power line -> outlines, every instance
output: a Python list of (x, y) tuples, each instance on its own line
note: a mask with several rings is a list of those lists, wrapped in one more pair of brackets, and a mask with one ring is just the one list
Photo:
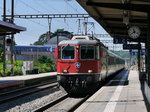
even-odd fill
[[(28, 20), (39, 25), (46, 28), (46, 26), (40, 23), (36, 22), (32, 20)], [(5, 10), (10, 13), (11, 13), (10, 9)], [(5, 9), (1, 7), (0, 7), (1, 9)], [(17, 15), (16, 12), (15, 15)]]
[(75, 11), (80, 14), (81, 13), (76, 10), (78, 9), (76, 9), (65, 0), (64, 0), (66, 3), (67, 4)]
[[(41, 7), (42, 6), (45, 10), (46, 11), (50, 10), (49, 11), (51, 12), (50, 8), (51, 8), (56, 11), (59, 12), (57, 9), (53, 8), (54, 7), (46, 8), (48, 7), (46, 6), (45, 7), (40, 4)], [(62, 21), (59, 20), (55, 20), (59, 23)], [(49, 6), (46, 2), (45, 6), (46, 5), (48, 5), (48, 6), (49, 7)], [(61, 27), (63, 27), (62, 24), (61, 25), (60, 23)], [(35, 3), (39, 4), (38, 2)], [(42, 3), (44, 3), (43, 1)], [(48, 18), (50, 18), (49, 16)]]
[[(39, 6), (41, 7), (46, 11), (50, 10), (48, 9), (48, 8), (43, 6), (42, 4), (38, 3), (38, 1), (34, 2)], [(43, 11), (42, 10), (42, 12), (43, 12)], [(50, 11), (50, 12), (51, 12), (52, 11)]]
[(26, 3), (21, 0), (19, 1), (28, 7), (38, 12), (38, 13), (42, 13), (42, 12), (32, 7)]
[[(28, 7), (29, 7), (34, 10), (38, 12), (42, 12), (34, 8), (22, 1), (21, 0), (22, 3)], [(70, 27), (72, 29), (69, 25), (65, 22), (66, 26)], [(43, 8), (46, 10), (47, 10), (47, 8)], [(52, 17), (47, 17), (50, 18)], [(36, 3), (37, 3), (37, 2), (36, 1)], [(38, 24), (39, 24), (39, 23), (38, 22)]]

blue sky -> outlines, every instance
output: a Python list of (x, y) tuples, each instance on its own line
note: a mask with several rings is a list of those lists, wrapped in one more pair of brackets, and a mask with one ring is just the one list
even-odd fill
[[(74, 0), (33, 0), (15, 0), (15, 14), (56, 14), (86, 14), (85, 10)], [(33, 43), (38, 40), (39, 36), (44, 33), (48, 31), (48, 20), (46, 19), (29, 19), (31, 20), (23, 19), (16, 19), (15, 17), (15, 24), (26, 27), (27, 29), (27, 31), (23, 32), (20, 33), (15, 35), (15, 40), (18, 45), (29, 45)], [(78, 29), (78, 24), (77, 19), (52, 19), (52, 32), (56, 31), (56, 29), (64, 29), (68, 31), (73, 32), (76, 34)], [(87, 20), (90, 22), (95, 22), (95, 33), (99, 33), (98, 34), (102, 33), (106, 33), (101, 26), (92, 19)], [(11, 4), (11, 0), (7, 0), (7, 14), (10, 14)], [(0, 15), (4, 14), (3, 13), (3, 0), (0, 0)], [(1, 16), (0, 19), (1, 20), (2, 20)]]

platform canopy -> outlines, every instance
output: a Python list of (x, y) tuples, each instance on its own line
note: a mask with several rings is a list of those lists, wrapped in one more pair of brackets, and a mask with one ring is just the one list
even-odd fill
[[(127, 40), (136, 41), (146, 42), (147, 32), (147, 14), (148, 10), (150, 13), (150, 0), (77, 0), (77, 1), (89, 14), (91, 16), (109, 33), (112, 37), (115, 37), (122, 38), (120, 37), (127, 38)], [(132, 26), (138, 26), (141, 30), (141, 36), (136, 39), (131, 39), (128, 35), (128, 29)]]
[(13, 34), (18, 33), (22, 31), (25, 31), (26, 29), (27, 28), (23, 27), (13, 24), (7, 22), (1, 21), (0, 22), (0, 36), (5, 35)]

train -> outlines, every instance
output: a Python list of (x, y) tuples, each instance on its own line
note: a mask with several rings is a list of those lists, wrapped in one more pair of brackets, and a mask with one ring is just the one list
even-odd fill
[(57, 78), (59, 85), (61, 89), (69, 94), (86, 94), (94, 92), (98, 87), (100, 83), (108, 78), (118, 71), (124, 69), (125, 65), (125, 60), (112, 52), (108, 50), (109, 49), (102, 44), (99, 40), (91, 36), (72, 36), (74, 37), (70, 40), (64, 40), (59, 43), (57, 49), (56, 47), (57, 67)]

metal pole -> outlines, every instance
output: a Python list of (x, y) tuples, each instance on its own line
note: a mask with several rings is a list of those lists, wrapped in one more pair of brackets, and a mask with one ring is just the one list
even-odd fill
[(12, 0), (12, 4), (11, 9), (12, 7), (11, 12), (11, 22), (14, 23), (14, 0)]
[(150, 43), (149, 45), (150, 41), (150, 10), (148, 13), (148, 20), (147, 18), (148, 22), (148, 28), (147, 32), (148, 30), (147, 43), (147, 67), (148, 81), (148, 85), (150, 85), (150, 57), (149, 59), (150, 55)]
[[(14, 34), (11, 34), (11, 72), (13, 76), (14, 74)], [(12, 0), (12, 4), (11, 17), (11, 23), (14, 23), (14, 0)]]
[(59, 36), (57, 34), (57, 48), (58, 46), (59, 40)]
[(81, 34), (81, 19), (78, 19), (78, 34)]
[(4, 36), (3, 41), (3, 51), (4, 49), (3, 54), (3, 71), (5, 76), (6, 63), (6, 59), (5, 54), (6, 56), (6, 50), (5, 52), (6, 48), (5, 45), (6, 47), (5, 43), (6, 39), (5, 41), (6, 36)]
[(3, 21), (6, 21), (6, 0), (4, 0), (3, 8), (4, 6), (3, 13)]
[(52, 18), (49, 18), (48, 16), (48, 23), (49, 27), (49, 31), (48, 35), (50, 36), (48, 36), (50, 40), (51, 30), (51, 26)]
[(147, 74), (147, 50), (148, 46), (147, 48), (148, 45), (146, 41), (145, 46), (145, 71)]
[(87, 35), (87, 22), (85, 22), (85, 35)]
[(140, 66), (141, 66), (140, 61), (140, 42), (138, 42), (138, 67), (139, 75), (139, 79), (141, 79), (141, 73), (140, 75), (141, 71)]
[(132, 59), (132, 53), (131, 55), (132, 49), (131, 48), (129, 49), (130, 55), (130, 67), (131, 69), (131, 65), (132, 61), (131, 63)]

